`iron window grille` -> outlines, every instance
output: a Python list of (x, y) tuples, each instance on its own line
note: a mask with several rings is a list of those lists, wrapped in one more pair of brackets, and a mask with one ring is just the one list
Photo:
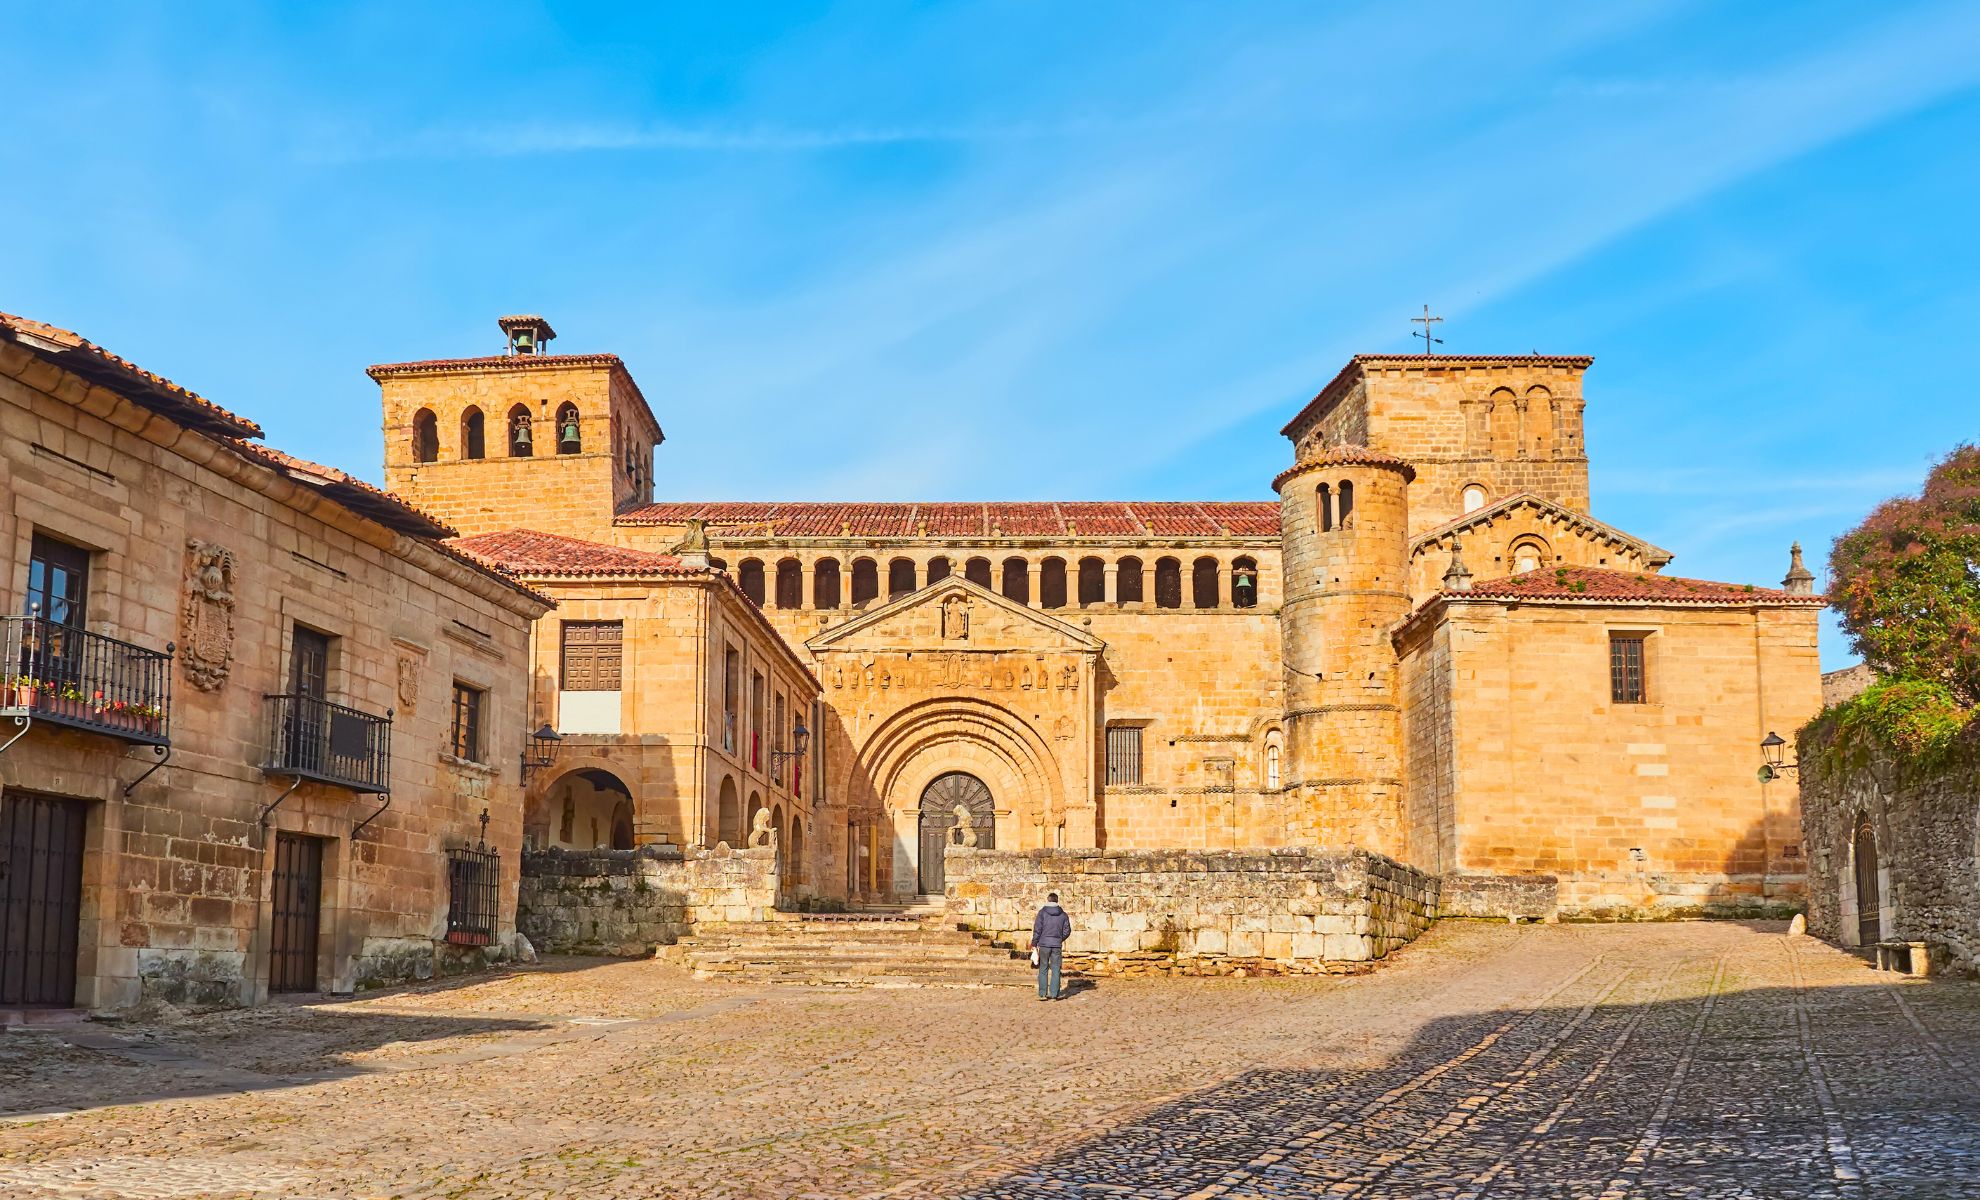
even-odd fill
[(493, 943), (497, 921), (499, 885), (499, 852), (478, 842), (474, 847), (451, 848), (447, 853), (449, 901), (447, 941), (452, 944), (483, 946)]
[(0, 617), (0, 711), (55, 725), (101, 733), (132, 743), (169, 747), (172, 677), (172, 646), (162, 653), (39, 616)]
[(1641, 704), (1646, 702), (1646, 636), (1641, 634), (1612, 634), (1610, 638), (1610, 667), (1613, 704)]
[(1137, 726), (1109, 726), (1106, 731), (1106, 781), (1108, 785), (1139, 785), (1142, 781), (1142, 729)]

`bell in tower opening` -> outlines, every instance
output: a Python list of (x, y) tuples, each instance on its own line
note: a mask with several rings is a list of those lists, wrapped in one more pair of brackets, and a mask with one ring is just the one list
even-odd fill
[(512, 355), (530, 355), (546, 353), (546, 345), (557, 336), (546, 319), (538, 315), (512, 315), (498, 319), (498, 324), (508, 339), (508, 353)]

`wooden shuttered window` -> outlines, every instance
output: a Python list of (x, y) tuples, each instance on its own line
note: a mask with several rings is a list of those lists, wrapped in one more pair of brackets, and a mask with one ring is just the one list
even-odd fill
[(622, 622), (567, 622), (562, 625), (562, 689), (566, 691), (616, 691), (621, 689), (622, 667)]
[(1142, 780), (1142, 729), (1138, 726), (1109, 726), (1106, 730), (1106, 781), (1108, 785), (1140, 784)]

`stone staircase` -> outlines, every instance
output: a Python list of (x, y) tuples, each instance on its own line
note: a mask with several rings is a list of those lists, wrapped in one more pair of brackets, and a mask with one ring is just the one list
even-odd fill
[(1023, 954), (999, 947), (949, 923), (939, 898), (909, 905), (833, 914), (778, 913), (771, 921), (702, 925), (697, 933), (663, 949), (662, 957), (690, 968), (698, 978), (743, 982), (876, 987), (1032, 987), (1036, 981)]

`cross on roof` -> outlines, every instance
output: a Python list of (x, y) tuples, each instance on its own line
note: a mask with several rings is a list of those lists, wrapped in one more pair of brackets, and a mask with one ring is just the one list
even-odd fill
[(1423, 338), (1425, 342), (1425, 354), (1435, 354), (1434, 346), (1443, 343), (1443, 339), (1433, 336), (1433, 324), (1442, 322), (1445, 318), (1431, 315), (1429, 306), (1425, 304), (1423, 308), (1423, 316), (1411, 318), (1410, 322), (1423, 324), (1424, 330), (1411, 333), (1413, 338)]

